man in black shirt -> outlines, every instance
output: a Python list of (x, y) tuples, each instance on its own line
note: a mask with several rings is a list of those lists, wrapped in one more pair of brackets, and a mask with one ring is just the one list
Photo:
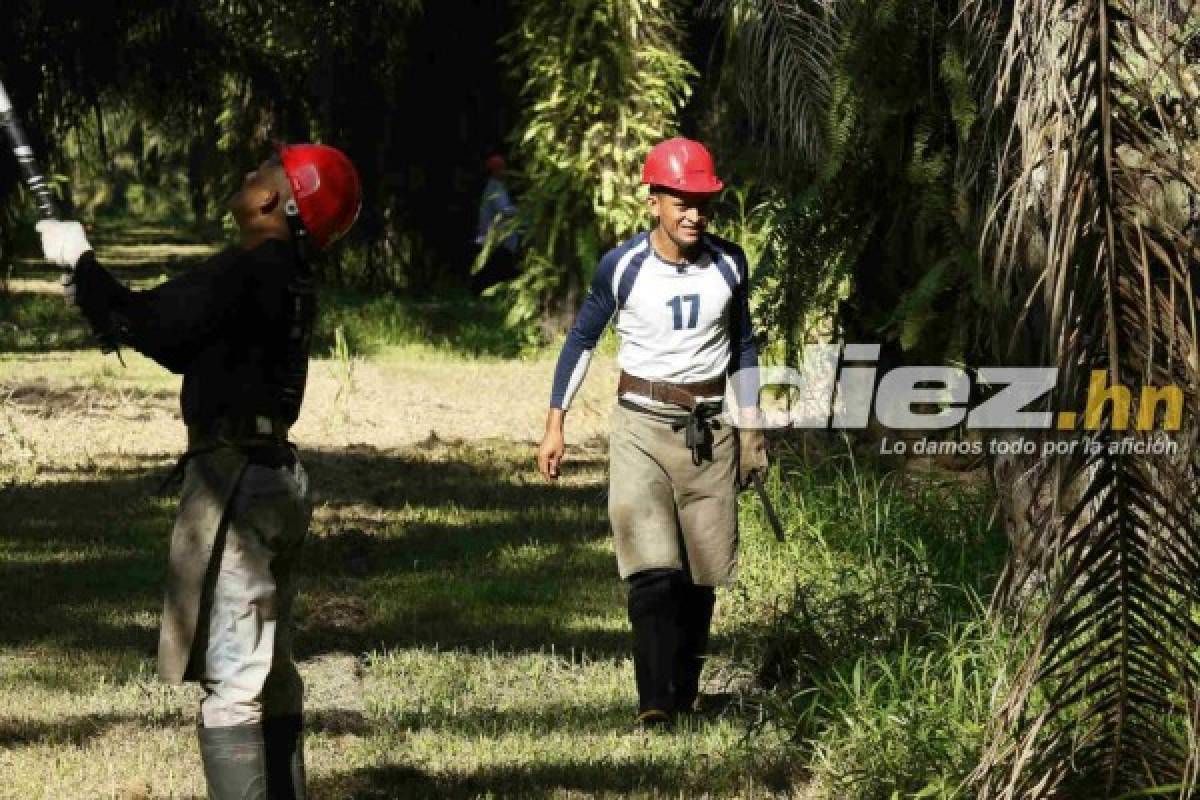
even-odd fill
[(67, 295), (103, 339), (138, 350), (184, 378), (180, 402), (188, 434), (182, 493), (171, 545), (166, 597), (159, 640), (159, 675), (168, 682), (199, 681), (204, 688), (198, 736), (211, 800), (305, 797), (302, 745), (302, 684), (292, 656), (290, 614), (295, 592), (295, 566), (311, 515), (307, 478), (287, 437), (302, 404), (315, 310), (313, 280), (302, 253), (306, 245), (324, 249), (348, 230), (358, 214), (361, 194), (357, 174), (342, 152), (320, 145), (284, 146), (248, 175), (228, 204), (240, 229), (239, 242), (193, 270), (148, 291), (130, 291), (98, 264), (79, 222), (43, 221), (38, 226), (47, 260), (75, 270), (63, 278)]

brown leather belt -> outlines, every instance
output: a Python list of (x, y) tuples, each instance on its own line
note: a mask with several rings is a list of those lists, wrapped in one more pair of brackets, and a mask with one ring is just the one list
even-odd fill
[(618, 383), (618, 395), (628, 392), (647, 397), (657, 402), (675, 404), (690, 410), (694, 409), (700, 399), (725, 396), (726, 380), (724, 376), (707, 381), (694, 383), (675, 383), (645, 380), (622, 371)]

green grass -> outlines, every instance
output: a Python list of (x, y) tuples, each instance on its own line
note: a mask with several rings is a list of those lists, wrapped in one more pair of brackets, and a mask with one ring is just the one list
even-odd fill
[[(312, 445), (302, 455), (313, 481), (317, 506), (297, 609), (298, 645), (312, 731), (308, 749), (313, 798), (475, 797), (794, 797), (813, 798), (970, 797), (960, 784), (975, 763), (991, 712), (991, 686), (1005, 674), (1007, 640), (980, 611), (1003, 558), (1004, 541), (988, 524), (989, 497), (974, 481), (885, 470), (855, 461), (838, 441), (777, 441), (769, 490), (790, 534), (785, 545), (773, 541), (753, 493), (741, 497), (742, 557), (737, 585), (720, 593), (707, 690), (724, 696), (723, 712), (672, 733), (651, 736), (631, 729), (635, 701), (627, 624), (604, 512), (605, 450), (600, 438), (577, 447), (562, 486), (546, 487), (532, 471), (530, 442), (457, 437), (439, 428), (440, 436), (405, 447)], [(196, 689), (161, 686), (153, 676), (153, 653), (173, 501), (152, 495), (177, 436), (172, 377), (135, 357), (127, 371), (94, 354), (44, 352), (78, 346), (81, 329), (56, 297), (26, 291), (0, 297), (0, 349), (15, 350), (0, 381), (0, 722), (0, 798), (199, 797), (203, 790), (194, 740)], [(326, 292), (320, 326), (320, 346), (330, 350), (340, 327), (345, 363), (367, 357), (381, 385), (417, 379), (436, 366), (452, 384), (464, 358), (490, 368), (513, 356), (494, 306), (467, 297), (422, 304), (346, 292)], [(154, 406), (154, 448), (93, 447), (116, 430), (104, 420)], [(97, 237), (114, 255), (154, 246), (154, 230), (129, 238), (115, 231)], [(159, 280), (157, 261), (121, 266), (135, 282)], [(510, 392), (530, 392), (529, 371), (518, 371)], [(47, 441), (65, 429), (76, 442)]]
[(967, 780), (980, 759), (992, 714), (992, 694), (995, 683), (1007, 673), (1008, 638), (982, 618), (950, 626), (946, 632), (909, 644), (893, 653), (860, 656), (849, 671), (838, 671), (820, 683), (814, 697), (819, 698), (806, 724), (819, 719), (821, 728), (813, 743), (814, 791), (824, 796), (867, 799), (884, 797), (967, 798), (972, 796)]
[[(749, 694), (762, 704), (766, 719), (790, 738), (794, 762), (804, 764), (813, 796), (851, 799), (972, 796), (964, 783), (979, 759), (992, 709), (992, 688), (1003, 679), (1010, 659), (1008, 637), (988, 619), (980, 599), (988, 595), (1001, 568), (1006, 545), (1002, 534), (990, 527), (990, 497), (982, 487), (955, 476), (886, 472), (857, 462), (834, 443), (830, 451), (847, 454), (808, 461), (783, 445), (781, 473), (769, 488), (791, 531), (787, 546), (764, 545), (762, 536), (749, 540), (741, 580), (731, 596), (732, 614), (741, 620), (729, 644), (744, 669), (752, 670), (758, 685)], [(756, 516), (750, 523), (755, 531), (762, 526)]]
[(340, 328), (351, 352), (356, 355), (374, 355), (386, 349), (401, 347), (413, 353), (425, 353), (435, 357), (447, 355), (476, 358), (511, 358), (520, 355), (520, 348), (514, 337), (503, 325), (504, 313), (496, 301), (478, 298), (465, 294), (425, 302), (406, 300), (387, 294), (374, 295), (358, 290), (324, 288), (319, 295), (319, 317), (314, 343), (317, 352), (325, 353), (334, 347), (336, 331)]
[(41, 293), (23, 292), (19, 293), (0, 293), (0, 352), (43, 352), (53, 350), (77, 349), (90, 346), (94, 343), (87, 325), (80, 315), (67, 305), (59, 295)]
[[(745, 745), (748, 719), (735, 715), (662, 737), (632, 730), (635, 701), (623, 605), (601, 508), (602, 452), (581, 452), (568, 485), (550, 488), (530, 478), (526, 446), (495, 443), (443, 443), (396, 452), (314, 451), (303, 455), (320, 493), (298, 612), (298, 641), (315, 726), (310, 750), (316, 797), (633, 796), (769, 796), (787, 781), (779, 763)], [(8, 610), (0, 624), (0, 769), (14, 780), (0, 788), (0, 795), (73, 797), (110, 796), (133, 784), (150, 786), (154, 796), (190, 796), (200, 790), (191, 731), (194, 691), (159, 686), (153, 679), (151, 658), (172, 503), (148, 495), (159, 466), (133, 462), (124, 469), (105, 467), (8, 486), (0, 512), (0, 600)], [(97, 761), (117, 768), (98, 779), (90, 769)]]
[[(372, 355), (400, 347), (415, 356), (502, 359), (522, 355), (520, 346), (504, 326), (504, 312), (497, 301), (462, 294), (431, 301), (415, 301), (388, 294), (374, 294), (359, 290), (325, 287), (320, 290), (314, 348), (318, 355), (327, 355), (334, 347), (339, 328), (352, 355)], [(0, 292), (0, 352), (45, 352), (55, 350), (73, 350), (97, 345), (81, 315), (64, 302), (58, 289), (59, 272), (38, 261), (25, 261), (15, 272), (11, 288), (18, 291)], [(159, 245), (101, 239), (109, 242), (98, 246), (99, 257), (123, 282), (135, 288), (146, 288), (192, 267), (213, 248), (206, 245), (181, 244)]]
[[(777, 442), (781, 464), (768, 485), (790, 534), (786, 545), (773, 542), (754, 495), (742, 496), (743, 557), (738, 585), (721, 593), (708, 689), (733, 695), (727, 714), (673, 734), (648, 737), (629, 728), (635, 703), (624, 608), (603, 512), (604, 451), (598, 442), (580, 449), (564, 486), (546, 487), (530, 471), (528, 445), (513, 442), (433, 440), (400, 450), (316, 449), (304, 453), (319, 503), (298, 607), (299, 645), (313, 723), (310, 757), (316, 797), (772, 797), (791, 792), (813, 797), (953, 796), (979, 753), (992, 683), (1003, 670), (1003, 638), (986, 626), (974, 597), (989, 586), (1003, 547), (986, 523), (987, 496), (971, 486), (857, 468), (845, 457), (808, 462)], [(119, 458), (71, 468), (44, 463), (36, 474), (0, 473), (0, 600), (8, 611), (0, 623), (0, 770), (17, 779), (0, 797), (196, 796), (201, 790), (192, 737), (195, 690), (163, 687), (152, 678), (152, 656), (172, 503), (150, 495), (166, 459)], [(137, 372), (125, 383), (160, 392), (149, 373)]]
[[(358, 448), (304, 452), (319, 501), (298, 610), (299, 648), (313, 723), (310, 755), (315, 797), (771, 797), (810, 789), (812, 797), (887, 797), (933, 786), (949, 797), (978, 751), (999, 652), (968, 593), (987, 584), (1000, 550), (983, 521), (984, 497), (973, 490), (853, 469), (844, 459), (809, 465), (780, 447), (783, 464), (770, 486), (790, 533), (780, 546), (764, 530), (756, 497), (742, 497), (743, 559), (739, 584), (721, 595), (708, 688), (735, 696), (725, 714), (669, 735), (645, 735), (630, 729), (635, 702), (623, 600), (603, 513), (604, 453), (598, 446), (583, 447), (564, 486), (547, 487), (530, 474), (527, 445), (499, 441), (437, 441), (391, 452)], [(195, 691), (163, 687), (152, 678), (152, 654), (171, 503), (149, 495), (161, 463), (135, 460), (9, 482), (0, 509), (0, 599), (8, 611), (0, 625), (0, 770), (16, 778), (0, 796), (140, 796), (193, 796), (201, 791), (192, 738)]]

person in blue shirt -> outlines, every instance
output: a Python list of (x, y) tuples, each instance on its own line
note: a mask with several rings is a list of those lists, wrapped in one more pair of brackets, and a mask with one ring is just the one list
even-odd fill
[[(517, 207), (513, 201), (505, 180), (507, 164), (503, 155), (494, 151), (485, 160), (484, 165), (488, 178), (481, 197), (478, 216), (477, 234), (474, 241), (477, 247), (484, 247), (493, 228), (498, 225), (508, 224), (517, 214)], [(477, 292), (499, 282), (513, 279), (517, 276), (516, 264), (519, 248), (519, 235), (514, 231), (495, 244), (484, 265), (474, 277), (473, 286)]]

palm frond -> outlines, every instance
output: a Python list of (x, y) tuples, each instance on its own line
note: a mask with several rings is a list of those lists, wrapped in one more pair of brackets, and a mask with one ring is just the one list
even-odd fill
[(724, 14), (734, 33), (734, 53), (738, 63), (738, 89), (751, 115), (753, 127), (764, 137), (768, 149), (793, 160), (799, 157), (814, 163), (820, 158), (826, 135), (827, 116), (833, 93), (832, 73), (842, 9), (848, 0), (707, 0), (704, 8)]
[[(1162, 99), (1189, 96), (1180, 20), (1195, 20), (1192, 3), (1127, 0), (969, 0), (962, 20), (993, 46), (986, 78), (988, 123), (995, 135), (993, 190), (985, 207), (982, 239), (986, 278), (1010, 313), (998, 318), (992, 337), (1000, 357), (1059, 367), (1060, 379), (1050, 410), (1078, 408), (1095, 373), (1130, 389), (1138, 413), (1142, 388), (1174, 384), (1184, 389), (1187, 409), (1197, 408), (1197, 325), (1192, 276), (1195, 252), (1170, 207), (1172, 197), (1197, 197), (1197, 176), (1184, 151), (1196, 142), (1182, 114), (1171, 114)], [(989, 749), (976, 775), (982, 798), (1104, 797), (1195, 780), (1200, 757), (1200, 630), (1193, 617), (1200, 601), (1200, 506), (1195, 495), (1196, 456), (1194, 419), (1174, 439), (1180, 450), (1163, 456), (1123, 456), (1109, 446), (1126, 436), (1111, 405), (1091, 437), (1097, 446), (1043, 462), (1032, 478), (1034, 542), (1027, 556), (1048, 582), (1027, 657), (1005, 692)]]

